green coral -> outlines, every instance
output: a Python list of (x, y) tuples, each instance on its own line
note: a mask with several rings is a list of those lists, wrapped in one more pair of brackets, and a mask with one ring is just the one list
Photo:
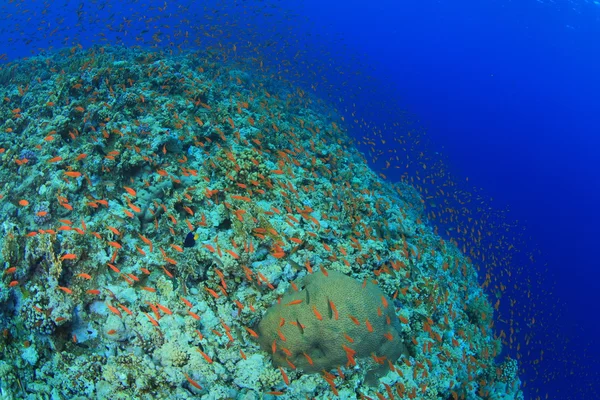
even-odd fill
[[(285, 294), (279, 303), (270, 308), (258, 325), (260, 346), (271, 354), (276, 366), (288, 366), (290, 362), (299, 369), (308, 372), (327, 370), (347, 364), (351, 358), (369, 357), (374, 355), (394, 362), (403, 354), (407, 354), (407, 350), (399, 335), (400, 330), (392, 303), (377, 286), (368, 281), (365, 285), (350, 277), (335, 271), (329, 271), (326, 275), (319, 271), (306, 277), (297, 284), (298, 290), (292, 289)], [(272, 351), (275, 343), (276, 351)]]

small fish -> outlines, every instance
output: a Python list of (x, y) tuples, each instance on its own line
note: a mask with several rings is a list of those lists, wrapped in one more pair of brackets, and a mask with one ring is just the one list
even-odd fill
[(53, 163), (58, 162), (62, 160), (62, 157), (58, 156), (57, 156), (55, 157), (54, 157), (48, 160), (47, 163)]
[(72, 294), (72, 290), (66, 287), (58, 286), (58, 290), (59, 289), (68, 294)]
[(313, 304), (312, 310), (318, 320), (321, 321), (323, 319), (321, 314), (320, 313)]
[(285, 372), (282, 367), (279, 367), (279, 369), (283, 378), (285, 384), (288, 385), (289, 385), (290, 382), (288, 377), (286, 373)]
[(11, 267), (7, 269), (4, 272), (4, 274), (12, 274), (16, 272), (16, 267)]
[(203, 357), (209, 364), (212, 364), (213, 362), (212, 358), (202, 351), (200, 349), (196, 348), (196, 349)]
[(128, 194), (134, 197), (136, 197), (137, 194), (135, 190), (129, 187), (125, 186), (123, 187)]
[(184, 375), (189, 383), (194, 387), (199, 390), (202, 390), (202, 387), (186, 373), (184, 373)]
[(110, 311), (119, 317), (123, 316), (122, 315), (120, 311), (115, 307), (107, 303), (105, 303), (107, 307), (108, 307)]
[(107, 230), (108, 229), (116, 235), (119, 236), (121, 235), (121, 232), (116, 228), (112, 226), (107, 226)]
[(243, 326), (244, 328), (252, 337), (257, 338), (259, 337), (257, 333), (253, 330), (252, 329), (245, 326)]
[(128, 308), (125, 306), (121, 304), (119, 304), (119, 307), (125, 311), (128, 315), (133, 316), (133, 312)]
[(166, 314), (168, 315), (172, 315), (173, 314), (171, 310), (165, 306), (159, 303), (156, 303), (156, 306), (162, 311)]
[(209, 288), (205, 287), (205, 290), (212, 296), (216, 299), (218, 299), (220, 296), (213, 290)]
[(313, 365), (313, 361), (311, 357), (305, 352), (303, 352), (303, 354), (307, 360), (308, 362), (311, 366)]
[(183, 252), (183, 249), (179, 246), (174, 244), (170, 244), (170, 248), (171, 247), (177, 251), (179, 252)]
[(144, 312), (144, 313), (148, 319), (152, 324), (153, 325), (157, 327), (159, 327), (159, 324), (157, 320), (156, 320), (147, 313)]
[(196, 320), (200, 320), (201, 319), (200, 316), (193, 312), (189, 310), (187, 312), (190, 316)]
[(229, 254), (235, 259), (239, 259), (239, 255), (235, 252), (231, 250), (224, 250)]
[[(329, 300), (330, 313), (335, 318), (333, 319), (338, 320), (339, 316), (337, 309), (335, 305), (332, 300)], [(331, 315), (330, 316), (331, 319)]]
[(384, 307), (385, 308), (387, 308), (388, 307), (388, 303), (385, 297), (386, 296), (381, 296), (381, 300)]
[(188, 232), (184, 241), (184, 248), (194, 247), (198, 236), (192, 232)]
[(180, 297), (180, 299), (187, 307), (192, 308), (193, 306), (191, 302), (185, 298), (184, 297)]

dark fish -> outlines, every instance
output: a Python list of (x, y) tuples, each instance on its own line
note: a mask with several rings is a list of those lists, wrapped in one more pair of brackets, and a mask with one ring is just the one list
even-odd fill
[(195, 235), (193, 232), (189, 232), (186, 237), (184, 243), (184, 247), (192, 247), (195, 245), (196, 241)]

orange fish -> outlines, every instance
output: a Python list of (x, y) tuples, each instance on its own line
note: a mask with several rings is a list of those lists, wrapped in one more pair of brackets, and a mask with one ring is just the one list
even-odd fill
[(199, 390), (202, 390), (202, 387), (186, 373), (184, 373), (184, 375), (189, 383), (194, 387)]
[(153, 246), (152, 241), (147, 238), (144, 236), (138, 233), (138, 235), (142, 240), (145, 244), (149, 246), (150, 252), (154, 251), (153, 250)]
[(229, 254), (235, 259), (239, 259), (239, 255), (233, 251), (231, 250), (224, 250)]
[(156, 320), (147, 313), (144, 312), (144, 313), (149, 320), (154, 326), (159, 327), (159, 324), (157, 320)]
[(170, 244), (170, 248), (171, 247), (177, 251), (179, 252), (183, 252), (183, 249), (179, 246), (174, 244)]
[(141, 208), (139, 208), (139, 207), (135, 205), (130, 202), (128, 202), (129, 207), (136, 213), (141, 213)]
[(257, 333), (253, 330), (252, 329), (245, 326), (243, 326), (246, 331), (253, 337), (257, 338), (259, 337)]
[(111, 226), (107, 226), (107, 230), (108, 229), (116, 235), (119, 236), (121, 235), (121, 232), (117, 229), (116, 228)]
[(166, 314), (170, 315), (174, 314), (173, 313), (170, 309), (165, 306), (161, 305), (160, 303), (156, 303), (156, 306), (162, 311)]
[(289, 382), (289, 378), (285, 372), (282, 367), (279, 367), (281, 374), (286, 385), (289, 385), (290, 381)]
[(136, 197), (137, 194), (135, 190), (129, 187), (125, 186), (124, 187), (124, 188), (130, 196)]
[(119, 317), (123, 316), (122, 315), (120, 311), (115, 307), (107, 303), (106, 304), (107, 306), (111, 312), (112, 312)]
[(336, 307), (332, 300), (329, 300), (329, 305), (332, 313), (335, 320), (338, 320), (339, 315)]
[(218, 299), (220, 296), (213, 290), (209, 288), (205, 287), (205, 290), (212, 296), (216, 299)]
[(128, 315), (133, 316), (133, 312), (125, 306), (123, 304), (119, 304), (119, 307), (125, 311)]
[(197, 351), (201, 353), (201, 354), (204, 358), (209, 364), (213, 363), (213, 362), (212, 358), (207, 355), (207, 354), (200, 350), (201, 349), (196, 348)]
[(180, 299), (187, 307), (192, 308), (193, 306), (191, 302), (185, 298), (184, 297), (180, 297)]
[(16, 272), (16, 267), (11, 267), (7, 269), (4, 272), (4, 274), (14, 274), (12, 273)]
[(201, 319), (200, 316), (199, 316), (195, 313), (189, 310), (186, 312), (193, 318), (197, 320), (200, 320)]
[(323, 319), (322, 316), (313, 304), (312, 310), (318, 320), (321, 321)]

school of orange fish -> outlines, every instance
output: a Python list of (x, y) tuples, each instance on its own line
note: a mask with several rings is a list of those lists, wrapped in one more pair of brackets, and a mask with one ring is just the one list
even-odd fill
[[(423, 206), (417, 193), (407, 185), (391, 186), (379, 179), (348, 141), (338, 120), (312, 111), (314, 99), (300, 89), (259, 79), (221, 60), (196, 53), (169, 57), (162, 53), (99, 47), (85, 52), (76, 46), (50, 57), (36, 57), (17, 65), (23, 79), (3, 93), (4, 108), (12, 114), (1, 128), (8, 134), (27, 137), (19, 147), (2, 148), (5, 168), (16, 179), (6, 182), (3, 198), (9, 218), (3, 248), (6, 286), (13, 290), (14, 318), (27, 314), (22, 308), (30, 307), (41, 316), (29, 329), (48, 325), (56, 347), (72, 352), (80, 345), (103, 355), (106, 341), (117, 355), (149, 341), (170, 344), (168, 329), (184, 323), (183, 338), (172, 339), (185, 359), (178, 377), (169, 378), (163, 389), (186, 388), (190, 394), (209, 392), (219, 380), (193, 366), (199, 356), (209, 365), (219, 363), (235, 371), (234, 352), (240, 362), (257, 351), (255, 325), (261, 315), (300, 275), (331, 269), (376, 282), (397, 305), (397, 317), (406, 327), (403, 332), (414, 356), (386, 361), (396, 380), (382, 391), (364, 384), (355, 395), (417, 398), (426, 394), (465, 398), (470, 391), (484, 397), (494, 389), (494, 380), (505, 379), (505, 391), (518, 393), (518, 378), (503, 376), (502, 367), (494, 362), (500, 342), (491, 338), (492, 310), (477, 282), (472, 265), (420, 220)], [(356, 371), (354, 359), (334, 373), (323, 371), (330, 395), (337, 395), (341, 387), (363, 381), (368, 365)], [(288, 371), (278, 368), (283, 384), (260, 385), (257, 392), (284, 396), (302, 374), (290, 362)], [(84, 340), (76, 334), (77, 318), (93, 320), (99, 335)], [(42, 350), (37, 334), (32, 334), (27, 343), (49, 360), (52, 349)], [(26, 75), (41, 68), (52, 71), (47, 80)], [(4, 331), (8, 339), (20, 336), (16, 325)], [(445, 388), (434, 385), (429, 376), (448, 381)], [(141, 395), (135, 386), (121, 389), (133, 396)], [(286, 351), (286, 338), (280, 334), (279, 351)], [(44, 100), (26, 108), (28, 97)], [(367, 318), (365, 330), (374, 331)], [(373, 354), (374, 362), (385, 363)]]
[[(489, 213), (483, 194), (465, 192), (426, 150), (424, 134), (406, 122), (380, 128), (368, 121), (350, 100), (331, 106), (312, 93), (329, 84), (312, 76), (322, 67), (307, 64), (302, 54), (286, 55), (294, 40), (278, 37), (284, 44), (279, 55), (252, 30), (246, 43), (231, 41), (226, 27), (243, 21), (243, 16), (224, 15), (204, 7), (210, 25), (192, 25), (189, 7), (165, 5), (157, 10), (146, 5), (118, 23), (113, 15), (96, 37), (98, 42), (119, 44), (130, 28), (137, 43), (158, 48), (154, 51), (103, 46), (84, 49), (60, 19), (48, 24), (42, 38), (62, 36), (63, 50), (4, 65), (1, 70), (1, 145), (3, 234), (2, 315), (5, 323), (0, 344), (3, 359), (16, 362), (0, 366), (1, 390), (16, 397), (59, 390), (62, 396), (107, 394), (108, 398), (158, 396), (232, 398), (250, 394), (290, 398), (346, 396), (365, 398), (491, 398), (500, 387), (505, 396), (519, 396), (519, 382), (515, 360), (498, 360), (502, 345), (516, 349), (537, 339), (519, 320), (536, 324), (534, 301), (518, 308), (507, 292), (524, 290), (528, 298), (544, 298), (529, 287), (534, 279), (522, 268), (505, 268), (514, 264), (515, 231), (501, 216)], [(274, 368), (256, 343), (256, 326), (262, 315), (299, 278), (315, 271), (339, 270), (358, 279), (375, 281), (393, 302), (412, 356), (394, 360), (368, 359), (317, 374), (305, 374), (294, 366)], [(146, 22), (175, 20), (175, 36), (163, 35), (157, 27), (136, 34), (130, 24), (137, 19)], [(387, 364), (389, 374), (377, 384), (365, 385), (364, 376), (372, 364)], [(260, 370), (252, 388), (240, 387), (239, 368)], [(51, 377), (57, 368), (66, 376), (76, 369), (75, 382)], [(80, 6), (78, 23), (102, 24), (100, 19), (92, 21)], [(478, 285), (476, 264), (486, 265), (483, 283)], [(393, 151), (385, 150), (387, 135), (396, 131)], [(365, 132), (354, 144), (347, 134), (348, 130)], [(378, 177), (366, 164), (385, 163)], [(300, 76), (296, 85), (287, 80), (302, 70), (314, 71)], [(444, 241), (429, 221), (445, 228)], [(397, 177), (402, 183), (391, 186), (385, 175)], [(51, 12), (52, 2), (34, 15)], [(30, 14), (24, 0), (18, 13)], [(490, 304), (484, 290), (497, 294)], [(193, 44), (209, 50), (183, 50)], [(367, 161), (355, 147), (372, 156)], [(537, 362), (524, 361), (535, 371)], [(285, 337), (278, 350), (285, 352)], [(263, 8), (251, 11), (269, 15)]]

